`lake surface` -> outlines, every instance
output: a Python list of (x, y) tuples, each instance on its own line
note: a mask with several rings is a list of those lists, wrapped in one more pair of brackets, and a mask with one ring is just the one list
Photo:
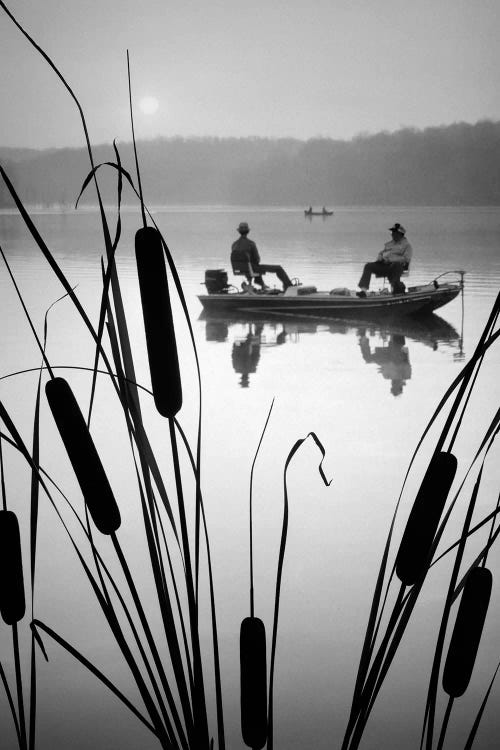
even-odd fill
[[(159, 207), (153, 213), (174, 257), (190, 313), (201, 367), (203, 390), (202, 483), (214, 565), (228, 749), (244, 748), (239, 729), (239, 626), (249, 613), (248, 510), (250, 468), (272, 400), (273, 410), (254, 471), (255, 614), (264, 620), (270, 645), (277, 561), (283, 512), (283, 468), (294, 442), (314, 431), (326, 449), (323, 468), (332, 485), (325, 487), (317, 470), (321, 454), (311, 440), (305, 442), (288, 469), (289, 529), (283, 576), (275, 678), (275, 749), (286, 750), (339, 748), (343, 736), (377, 571), (396, 503), (414, 449), (442, 396), (472, 355), (500, 287), (500, 213), (493, 208), (350, 208), (336, 210), (334, 217), (305, 219), (300, 208)], [(323, 289), (344, 286), (355, 289), (364, 262), (373, 259), (390, 236), (387, 230), (396, 220), (405, 226), (414, 251), (409, 284), (426, 283), (445, 271), (465, 269), (465, 293), (428, 320), (408, 320), (393, 324), (355, 321), (233, 320), (203, 316), (197, 295), (204, 292), (204, 269), (229, 268), (229, 250), (241, 220), (248, 221), (264, 262), (283, 264), (290, 276)], [(148, 750), (157, 746), (149, 733), (89, 674), (47, 637), (48, 665), (39, 659), (38, 748)], [(44, 497), (41, 502), (34, 615), (62, 635), (141, 705), (59, 520)], [(411, 624), (377, 702), (361, 746), (364, 750), (419, 745), (430, 666), (451, 563), (447, 558), (429, 575)], [(119, 535), (138, 581), (151, 592), (138, 515), (140, 506), (125, 428), (108, 383), (100, 380), (92, 431), (122, 511), (123, 523)], [(98, 315), (103, 245), (96, 211), (32, 213), (36, 225), (95, 324)], [(0, 240), (38, 333), (42, 334), (45, 311), (64, 292), (18, 216), (11, 211), (0, 213)], [(494, 575), (492, 600), (470, 688), (451, 715), (448, 747), (462, 747), (500, 656), (498, 637), (500, 622), (499, 555), (495, 546), (487, 562)], [(459, 462), (457, 488), (499, 404), (499, 345), (488, 351), (454, 448)], [(139, 382), (150, 388), (133, 246), (141, 215), (125, 209), (117, 263)], [(40, 356), (5, 267), (0, 274), (3, 325), (0, 332), (1, 376), (40, 365)], [(52, 366), (92, 367), (94, 347), (68, 299), (58, 302), (48, 315), (48, 357)], [(185, 401), (178, 418), (195, 446), (198, 401), (194, 359), (179, 304), (174, 301)], [(1, 380), (0, 397), (24, 438), (30, 445), (37, 372)], [(46, 406), (43, 402), (41, 461), (80, 510), (81, 498)], [(29, 552), (29, 471), (9, 447), (4, 448), (8, 505), (19, 514), (27, 561)], [(439, 419), (423, 446), (409, 478), (395, 530), (394, 555), (417, 488), (443, 422)], [(488, 455), (475, 519), (493, 510), (500, 484), (499, 452), (496, 444)], [(169, 473), (168, 429), (147, 396), (140, 402), (163, 468)], [(474, 747), (488, 749), (500, 731), (497, 706), (500, 688), (496, 682)], [(89, 373), (75, 369), (57, 371), (69, 380), (83, 406), (89, 403)], [(5, 748), (16, 747), (6, 699), (0, 699), (0, 721)], [(1, 623), (0, 657), (10, 677), (13, 673), (9, 629)], [(463, 522), (464, 505), (458, 504), (442, 544), (454, 542)], [(479, 540), (470, 542), (469, 561), (480, 548)], [(28, 614), (20, 633), (28, 646)], [(201, 624), (204, 639), (209, 635), (207, 617)]]

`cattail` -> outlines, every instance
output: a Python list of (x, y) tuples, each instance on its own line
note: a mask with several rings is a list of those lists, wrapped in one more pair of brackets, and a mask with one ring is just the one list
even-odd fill
[(79, 483), (86, 504), (95, 525), (103, 534), (111, 534), (119, 528), (121, 522), (120, 513), (107, 477), (86, 423), (68, 382), (62, 378), (53, 378), (46, 383), (45, 390), (50, 408)]
[(453, 454), (446, 452), (440, 452), (433, 456), (426, 472), (407, 522), (396, 560), (396, 572), (401, 581), (408, 586), (412, 585), (424, 575), (429, 561), (430, 550), (448, 494), (456, 472), (457, 460)]
[(492, 573), (486, 568), (475, 567), (468, 573), (464, 586), (455, 624), (450, 642), (448, 653), (443, 673), (443, 688), (447, 694), (454, 698), (460, 697), (468, 687), (475, 661), (488, 608), (492, 586)]
[(173, 417), (182, 406), (182, 391), (176, 342), (162, 242), (159, 232), (154, 227), (146, 227), (138, 230), (135, 237), (135, 250), (151, 378), (154, 399), (157, 410), (162, 416)]
[(0, 568), (1, 572), (0, 593), (0, 613), (6, 624), (11, 625), (21, 620), (25, 613), (25, 599), (20, 536), (17, 518), (14, 512), (5, 509), (0, 511)]
[(264, 624), (259, 618), (249, 617), (242, 621), (240, 632), (240, 667), (241, 689), (241, 720), (242, 734), (245, 744), (255, 750), (263, 748), (267, 740), (267, 678), (266, 655), (266, 637)]

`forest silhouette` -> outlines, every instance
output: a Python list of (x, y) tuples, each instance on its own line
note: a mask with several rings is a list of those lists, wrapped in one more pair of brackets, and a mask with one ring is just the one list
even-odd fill
[[(361, 134), (348, 141), (319, 137), (304, 141), (290, 138), (164, 137), (138, 142), (141, 167), (147, 189), (146, 201), (151, 205), (163, 204), (332, 206), (369, 205), (431, 206), (436, 205), (498, 205), (500, 201), (500, 122), (483, 121), (474, 124), (460, 123), (422, 129), (404, 128), (392, 133)], [(41, 150), (0, 148), (0, 159), (25, 204), (43, 206), (73, 205), (88, 171), (88, 157), (85, 147)], [(112, 203), (116, 198), (116, 171), (108, 168), (99, 171), (104, 201)], [(117, 143), (123, 167), (134, 174), (132, 143)], [(94, 147), (95, 163), (116, 161), (112, 144)], [(4, 187), (0, 185), (0, 207), (12, 205)], [(84, 204), (97, 202), (90, 186), (81, 199)], [(131, 189), (125, 185), (124, 202), (135, 203)]]

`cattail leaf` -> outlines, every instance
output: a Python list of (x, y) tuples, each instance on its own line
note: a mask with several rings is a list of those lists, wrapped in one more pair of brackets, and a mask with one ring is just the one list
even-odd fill
[(168, 285), (162, 242), (159, 232), (152, 227), (145, 227), (137, 231), (135, 238), (135, 247), (137, 266), (152, 386), (156, 408), (162, 416), (173, 417), (182, 406), (182, 392), (176, 341)]
[(463, 750), (471, 750), (485, 709), (497, 674), (500, 667), (500, 662), (496, 668), (477, 714)]
[[(120, 183), (123, 175), (125, 177), (133, 188), (133, 181), (129, 173), (123, 168), (118, 159), (118, 163), (110, 162), (103, 162), (93, 167), (83, 182), (80, 192), (75, 203), (75, 210), (78, 206), (79, 201), (90, 182), (94, 180), (97, 172), (102, 166), (111, 166), (119, 172)], [(113, 141), (113, 145), (116, 153), (115, 141)]]
[(37, 644), (41, 651), (47, 663), (49, 660), (44, 644), (36, 628), (34, 627), (32, 622), (30, 625), (34, 640)]
[(152, 733), (157, 734), (156, 728), (147, 720), (111, 681), (87, 659), (78, 651), (64, 639), (53, 630), (42, 622), (34, 619), (31, 626), (33, 631), (39, 629), (45, 632), (49, 636), (88, 670), (101, 682), (131, 711)]
[(285, 462), (283, 477), (284, 496), (282, 529), (278, 557), (273, 624), (271, 643), (268, 712), (268, 737), (267, 746), (268, 750), (273, 750), (274, 673), (275, 666), (281, 587), (288, 530), (288, 517), (289, 511), (287, 477), (288, 466), (301, 446), (309, 437), (313, 439), (322, 456), (318, 469), (320, 476), (327, 487), (332, 482), (327, 480), (322, 467), (322, 463), (325, 456), (325, 449), (315, 432), (311, 432), (304, 438), (297, 440), (289, 452)]
[[(218, 729), (218, 750), (225, 750), (225, 736), (221, 677), (218, 633), (215, 598), (214, 581), (209, 536), (201, 490), (200, 488), (199, 495), (199, 499), (204, 532), (207, 558), (207, 568), (209, 584), (212, 626), (214, 668), (215, 688), (216, 705)], [(175, 425), (182, 439), (192, 467), (193, 473), (196, 478), (199, 487), (199, 471), (186, 436), (177, 419), (174, 418)]]
[(22, 619), (26, 610), (22, 562), (21, 545), (19, 527), (15, 513), (3, 508), (0, 512), (0, 569), (2, 573), (2, 579), (0, 585), (0, 613), (5, 623), (9, 625), (13, 625)]
[(460, 697), (467, 689), (472, 673), (490, 600), (492, 584), (492, 575), (489, 569), (476, 567), (468, 574), (462, 595), (451, 639), (443, 673), (443, 688), (448, 695), (455, 698)]
[(19, 744), (19, 747), (21, 747), (21, 733), (18, 719), (14, 701), (7, 677), (0, 661), (0, 681), (4, 688), (6, 695), (11, 714), (13, 719), (15, 729)]
[(457, 460), (453, 454), (445, 452), (439, 452), (433, 455), (424, 477), (409, 517), (407, 523), (396, 559), (396, 572), (400, 580), (406, 585), (412, 585), (424, 575), (428, 564), (431, 547), (448, 494), (456, 472)]
[[(101, 298), (101, 303), (97, 333), (97, 337), (95, 357), (88, 417), (89, 425), (93, 406), (97, 377), (97, 373), (102, 339), (105, 323), (106, 313), (109, 308), (109, 288), (114, 267), (115, 255), (121, 233), (121, 207), (122, 185), (122, 177), (119, 171), (117, 190), (117, 222), (115, 236), (111, 250), (108, 256), (108, 267), (105, 273), (103, 273), (103, 288)], [(113, 145), (118, 162), (120, 162), (119, 153), (114, 140)], [(101, 257), (101, 265), (104, 263)]]
[(254, 750), (259, 750), (265, 746), (267, 739), (267, 677), (266, 654), (266, 637), (264, 623), (257, 617), (247, 617), (242, 621), (240, 631), (240, 675), (241, 697), (241, 726), (243, 739), (246, 745)]
[(67, 381), (58, 377), (47, 382), (45, 389), (49, 405), (82, 491), (83, 496), (93, 521), (101, 533), (111, 534), (119, 528), (121, 521), (119, 510), (96, 448), (77, 402)]

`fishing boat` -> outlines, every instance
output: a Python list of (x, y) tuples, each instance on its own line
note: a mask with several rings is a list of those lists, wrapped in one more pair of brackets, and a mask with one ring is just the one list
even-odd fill
[[(296, 280), (285, 292), (275, 289), (260, 290), (244, 283), (245, 289), (241, 290), (228, 283), (227, 271), (221, 269), (205, 271), (205, 285), (208, 293), (197, 296), (205, 311), (209, 312), (291, 314), (302, 316), (317, 316), (366, 320), (376, 316), (386, 316), (393, 317), (428, 314), (452, 301), (463, 289), (463, 281), (464, 271), (451, 271), (443, 273), (428, 283), (410, 287), (404, 293), (392, 294), (387, 288), (377, 291), (367, 293), (366, 297), (358, 297), (356, 291), (345, 288), (334, 288), (328, 291), (322, 291), (311, 285), (303, 285)], [(459, 280), (444, 281), (443, 277), (449, 274), (459, 274)]]
[(324, 208), (320, 211), (315, 211), (311, 208), (304, 210), (304, 214), (306, 217), (313, 216), (332, 216), (334, 212), (332, 211), (327, 210)]

